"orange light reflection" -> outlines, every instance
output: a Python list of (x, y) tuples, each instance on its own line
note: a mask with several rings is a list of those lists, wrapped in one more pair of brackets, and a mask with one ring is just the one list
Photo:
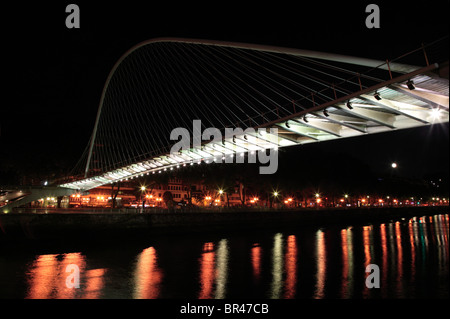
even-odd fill
[(162, 280), (162, 272), (159, 268), (157, 264), (157, 256), (155, 248), (151, 247), (143, 250), (138, 257), (135, 273), (135, 284), (134, 299), (154, 299), (158, 297), (160, 292), (160, 284)]
[(326, 264), (326, 248), (325, 244), (324, 233), (322, 230), (318, 230), (316, 234), (316, 262), (317, 266), (316, 279), (316, 284), (314, 298), (316, 299), (320, 299), (324, 298), (325, 286)]
[(66, 280), (71, 274), (70, 272), (66, 272), (66, 267), (71, 264), (77, 265), (80, 271), (80, 277), (84, 270), (85, 264), (85, 257), (79, 253), (70, 253), (66, 254), (60, 255), (55, 254), (39, 255), (32, 264), (28, 273), (27, 274), (29, 287), (25, 299), (70, 299), (77, 298), (82, 291), (77, 289), (67, 287)]
[(106, 269), (102, 268), (98, 269), (94, 269), (86, 271), (86, 288), (84, 289), (85, 293), (84, 298), (87, 299), (97, 299), (101, 297), (101, 292), (104, 286), (104, 276), (106, 272)]
[[(401, 239), (401, 235), (400, 222), (397, 221), (395, 224), (396, 247), (397, 249), (397, 284), (398, 288), (397, 291), (402, 292), (403, 292), (403, 253)], [(404, 297), (402, 294), (400, 297)]]
[(251, 252), (251, 258), (253, 273), (254, 278), (257, 282), (259, 280), (261, 271), (261, 247), (258, 245), (256, 244), (252, 247)]
[(209, 242), (204, 244), (203, 248), (203, 252), (200, 261), (200, 284), (201, 288), (199, 294), (199, 299), (211, 299), (213, 296), (213, 286), (215, 278), (215, 259), (214, 244), (211, 242)]
[(51, 297), (51, 295), (56, 275), (58, 271), (58, 262), (54, 253), (50, 255), (41, 255), (37, 257), (32, 266), (31, 269), (27, 275), (29, 276), (29, 287), (27, 296), (24, 298), (31, 299), (47, 299)]
[(353, 251), (352, 230), (349, 228), (341, 230), (341, 237), (342, 259), (342, 276), (341, 294), (342, 298), (351, 298), (353, 291)]
[(296, 238), (294, 235), (290, 235), (287, 239), (287, 247), (285, 257), (286, 280), (285, 285), (285, 292), (284, 299), (291, 299), (295, 297), (296, 290), (297, 276), (297, 249)]

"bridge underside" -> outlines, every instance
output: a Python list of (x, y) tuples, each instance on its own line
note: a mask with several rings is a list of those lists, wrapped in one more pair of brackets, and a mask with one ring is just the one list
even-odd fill
[[(444, 123), (449, 121), (449, 86), (448, 75), (444, 78), (438, 76), (436, 72), (439, 68), (436, 63), (370, 87), (357, 92), (276, 120), (258, 127), (255, 132), (216, 142), (203, 143), (200, 147), (192, 147), (188, 150), (182, 151), (177, 154), (164, 154), (92, 177), (60, 185), (58, 187), (84, 191), (103, 185), (151, 174), (160, 173), (166, 170), (174, 170), (187, 165), (193, 165), (197, 163), (217, 161), (232, 156), (236, 158), (256, 151), (344, 138), (361, 136), (370, 134)], [(276, 134), (270, 129), (278, 129)]]
[(0, 206), (0, 212), (6, 213), (11, 212), (13, 208), (25, 205), (25, 204), (42, 199), (48, 198), (49, 200), (63, 196), (69, 196), (75, 192), (77, 192), (74, 189), (58, 187), (2, 187), (0, 193), (0, 204), (2, 203), (6, 205)]

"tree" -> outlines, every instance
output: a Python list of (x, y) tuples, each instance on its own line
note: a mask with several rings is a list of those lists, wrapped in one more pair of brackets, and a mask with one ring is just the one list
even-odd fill
[[(111, 184), (111, 192), (112, 204), (112, 208), (115, 208), (116, 206), (116, 199), (119, 193), (120, 189), (120, 180), (119, 182)], [(117, 184), (117, 188), (115, 191), (114, 189)]]
[(189, 165), (180, 169), (176, 171), (175, 176), (182, 180), (182, 186), (186, 189), (188, 198), (187, 196), (188, 205), (191, 206), (192, 204), (192, 199), (193, 195), (192, 193), (192, 189), (194, 185), (202, 183), (205, 175), (205, 165), (201, 164), (202, 165), (197, 165), (199, 164), (191, 166)]
[(173, 197), (172, 193), (169, 191), (165, 191), (162, 198), (163, 200), (166, 205), (166, 207), (170, 209), (173, 208), (174, 204)]

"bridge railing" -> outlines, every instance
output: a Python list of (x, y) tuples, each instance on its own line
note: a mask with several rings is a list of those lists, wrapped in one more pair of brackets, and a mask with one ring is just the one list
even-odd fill
[[(417, 68), (429, 65), (435, 63), (442, 63), (448, 61), (449, 51), (449, 36), (445, 36), (437, 40), (419, 47), (391, 60), (388, 59), (376, 67), (370, 68), (362, 72), (353, 72), (352, 76), (338, 83), (330, 83), (330, 87), (317, 91), (311, 91), (309, 96), (297, 100), (293, 100), (291, 105), (286, 104), (281, 107), (276, 107), (269, 111), (260, 114), (259, 116), (251, 118), (244, 122), (235, 122), (236, 127), (242, 126), (246, 127), (250, 124), (261, 122), (274, 117), (278, 118), (282, 118), (302, 109), (313, 107), (318, 103), (313, 99), (320, 94), (332, 96), (336, 99), (344, 95), (338, 91), (343, 91), (350, 94), (355, 92), (355, 88), (361, 90), (379, 82), (390, 80), (399, 73), (390, 70), (390, 64), (395, 63), (401, 63), (407, 65), (416, 65)], [(293, 113), (287, 113), (284, 109), (292, 109)]]

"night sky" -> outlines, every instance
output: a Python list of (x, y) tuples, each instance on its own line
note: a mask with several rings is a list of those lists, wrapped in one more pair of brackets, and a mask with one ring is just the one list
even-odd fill
[[(53, 2), (43, 1), (21, 2), (2, 6), (2, 53), (3, 97), (0, 108), (0, 171), (15, 171), (21, 174), (37, 174), (41, 172), (70, 170), (78, 161), (91, 135), (103, 86), (112, 66), (129, 48), (142, 41), (156, 37), (187, 37), (266, 44), (358, 56), (382, 60), (394, 58), (448, 34), (448, 1), (400, 1), (395, 5), (388, 1), (376, 1), (381, 11), (381, 29), (368, 29), (365, 25), (365, 5), (375, 1), (331, 2), (317, 1), (307, 6), (300, 2), (287, 2), (273, 1), (244, 4), (244, 2), (212, 1), (200, 4), (185, 0), (181, 6), (178, 2), (164, 1), (164, 5), (151, 1), (137, 3), (130, 1), (99, 2), (65, 1)], [(449, 152), (447, 124), (323, 143), (298, 148), (298, 153), (319, 151), (325, 154), (323, 161), (328, 161), (327, 152), (340, 152), (366, 163), (375, 171), (385, 171), (394, 160), (399, 164), (399, 173), (408, 176), (420, 176), (436, 173), (448, 175)], [(81, 13), (81, 29), (67, 29), (65, 8), (70, 3), (78, 3)]]

